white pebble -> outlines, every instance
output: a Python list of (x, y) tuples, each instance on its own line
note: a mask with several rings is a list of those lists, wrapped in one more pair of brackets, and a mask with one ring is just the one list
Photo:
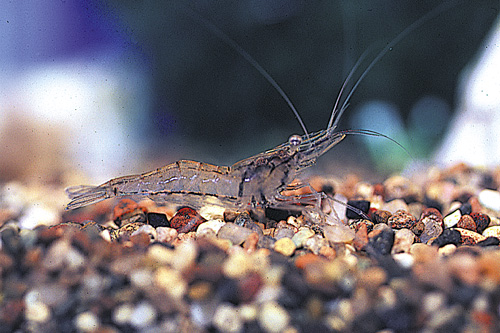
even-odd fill
[(49, 208), (42, 204), (35, 203), (25, 211), (25, 213), (20, 217), (19, 222), (19, 227), (22, 229), (33, 229), (38, 226), (44, 225), (45, 226), (49, 226), (59, 224), (60, 220), (59, 214), (54, 210)]
[(414, 259), (412, 255), (408, 253), (403, 252), (401, 253), (397, 253), (392, 255), (393, 259), (402, 267), (406, 269), (408, 269), (412, 267), (414, 262)]
[(38, 302), (33, 302), (29, 304), (27, 302), (26, 306), (25, 315), (26, 320), (31, 321), (42, 323), (47, 321), (50, 317), (51, 311), (50, 313), (50, 309), (46, 304), (36, 301)]
[(96, 331), (98, 328), (100, 324), (99, 325), (99, 320), (96, 316), (96, 315), (89, 311), (81, 313), (75, 318), (75, 324), (76, 328), (80, 331), (87, 332)]
[(132, 315), (134, 309), (133, 308), (130, 304), (123, 304), (118, 307), (113, 311), (113, 315), (112, 316), (113, 320), (116, 324), (121, 325), (128, 324)]
[(225, 303), (226, 304), (220, 304), (217, 308), (213, 318), (213, 322), (216, 327), (222, 332), (240, 332), (243, 327), (243, 323), (239, 315), (237, 309), (233, 305)]
[(209, 205), (207, 206), (203, 206), (199, 211), (200, 216), (207, 220), (218, 219), (223, 219), (225, 208), (220, 206), (213, 205)]
[(500, 212), (500, 192), (492, 190), (486, 189), (484, 189), (479, 193), (478, 198), (479, 201), (483, 207), (493, 210), (497, 212)]
[(156, 319), (157, 314), (155, 308), (147, 302), (141, 302), (134, 308), (131, 315), (130, 320), (131, 325), (137, 328), (145, 328), (153, 324)]
[(461, 218), (461, 214), (460, 210), (457, 209), (452, 213), (443, 218), (443, 220), (445, 228), (450, 228), (456, 225), (460, 219)]
[(267, 332), (281, 332), (289, 325), (290, 317), (286, 310), (277, 303), (273, 301), (263, 304), (260, 310), (259, 317), (259, 323), (262, 328)]
[(210, 220), (208, 221), (203, 223), (199, 225), (196, 231), (196, 236), (198, 237), (206, 235), (209, 233), (211, 234), (213, 231), (213, 235), (216, 236), (219, 231), (221, 227), (225, 225), (225, 222), (224, 222), (220, 220)]

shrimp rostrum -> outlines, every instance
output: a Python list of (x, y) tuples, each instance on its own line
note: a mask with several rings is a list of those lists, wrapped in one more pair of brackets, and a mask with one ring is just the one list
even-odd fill
[(383, 137), (401, 145), (385, 135), (368, 130), (352, 130), (336, 131), (337, 125), (348, 104), (350, 98), (361, 81), (371, 68), (406, 35), (415, 29), (425, 21), (440, 14), (446, 8), (439, 6), (401, 32), (376, 55), (353, 85), (341, 104), (343, 92), (352, 76), (363, 59), (364, 54), (354, 66), (344, 82), (334, 106), (326, 129), (309, 134), (298, 113), (288, 97), (270, 75), (244, 50), (216, 27), (208, 23), (210, 28), (225, 42), (248, 61), (274, 87), (287, 103), (297, 118), (305, 134), (301, 136), (293, 134), (288, 141), (274, 148), (237, 162), (230, 166), (219, 166), (186, 160), (181, 160), (147, 173), (116, 178), (97, 186), (86, 185), (70, 187), (66, 191), (71, 200), (65, 209), (74, 209), (110, 198), (124, 196), (147, 196), (159, 204), (168, 203), (185, 205), (197, 208), (207, 205), (217, 205), (232, 209), (240, 210), (256, 207), (288, 207), (299, 204), (319, 206), (319, 201), (325, 195), (315, 192), (300, 196), (291, 197), (282, 195), (283, 190), (294, 189), (309, 185), (301, 183), (291, 186), (292, 182), (307, 168), (315, 164), (316, 160), (337, 144), (348, 134), (360, 134)]

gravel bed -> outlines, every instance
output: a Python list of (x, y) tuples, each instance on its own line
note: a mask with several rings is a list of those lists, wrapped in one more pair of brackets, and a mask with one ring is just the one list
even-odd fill
[(315, 189), (324, 191), (336, 199), (335, 210), (324, 204), (323, 216), (310, 211), (255, 210), (247, 212), (234, 212), (215, 207), (205, 207), (198, 211), (185, 207), (161, 207), (148, 200), (137, 201), (127, 198), (117, 201), (108, 201), (76, 210), (63, 212), (60, 205), (62, 189), (23, 186), (15, 183), (2, 184), (0, 195), (0, 289), (0, 332), (95, 332), (310, 332), (409, 332), (493, 332), (500, 328), (500, 170), (481, 170), (461, 164), (445, 170), (432, 168), (410, 179), (394, 175), (378, 185), (365, 182), (353, 176), (341, 180), (330, 177), (314, 177), (309, 181)]

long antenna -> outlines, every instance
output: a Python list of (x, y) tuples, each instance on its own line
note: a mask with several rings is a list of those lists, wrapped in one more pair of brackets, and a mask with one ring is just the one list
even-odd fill
[[(457, 1), (452, 1), (450, 2), (441, 4), (414, 22), (400, 33), (383, 49), (376, 56), (370, 63), (356, 82), (343, 103), (341, 109), (335, 109), (337, 108), (340, 97), (338, 97), (332, 112), (332, 114), (327, 128), (338, 126), (337, 125), (343, 114), (352, 95), (363, 79), (375, 64), (389, 51), (405, 37), (427, 21), (437, 16), (443, 12), (457, 5)], [(347, 82), (351, 78), (352, 74), (350, 72), (340, 91), (339, 96), (341, 95)], [(360, 57), (360, 61), (365, 56), (364, 54)], [(355, 66), (357, 67), (359, 59)]]
[(211, 22), (203, 17), (203, 16), (191, 8), (189, 7), (183, 7), (188, 10), (190, 14), (195, 16), (197, 21), (202, 23), (216, 35), (220, 39), (224, 42), (240, 55), (262, 75), (275, 89), (281, 96), (292, 110), (308, 140), (309, 138), (309, 133), (300, 115), (290, 99), (280, 86), (264, 68), (247, 52), (238, 44), (226, 34)]

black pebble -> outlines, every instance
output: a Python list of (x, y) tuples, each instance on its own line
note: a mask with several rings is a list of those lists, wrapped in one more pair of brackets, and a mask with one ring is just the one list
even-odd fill
[(471, 204), (467, 202), (463, 204), (462, 204), (460, 208), (459, 209), (462, 215), (467, 215), (471, 214), (472, 211)]
[(148, 213), (147, 215), (147, 219), (150, 225), (156, 228), (157, 227), (170, 227), (170, 224), (166, 215), (161, 213)]
[(369, 243), (374, 251), (378, 254), (385, 255), (386, 255), (390, 254), (394, 241), (394, 231), (391, 229), (387, 229), (383, 230), (377, 235), (372, 238), (370, 238)]
[(359, 219), (364, 218), (354, 211), (350, 209), (349, 208), (349, 207), (353, 207), (361, 211), (366, 214), (368, 213), (370, 206), (370, 202), (366, 200), (349, 200), (347, 203), (346, 217), (350, 219)]
[(459, 245), (461, 239), (461, 235), (457, 230), (445, 229), (442, 234), (435, 239), (432, 243), (432, 245), (436, 245), (439, 247), (449, 244)]
[(492, 246), (496, 246), (500, 245), (500, 241), (498, 238), (494, 237), (488, 237), (484, 240), (476, 243), (478, 244), (475, 245), (483, 247)]

